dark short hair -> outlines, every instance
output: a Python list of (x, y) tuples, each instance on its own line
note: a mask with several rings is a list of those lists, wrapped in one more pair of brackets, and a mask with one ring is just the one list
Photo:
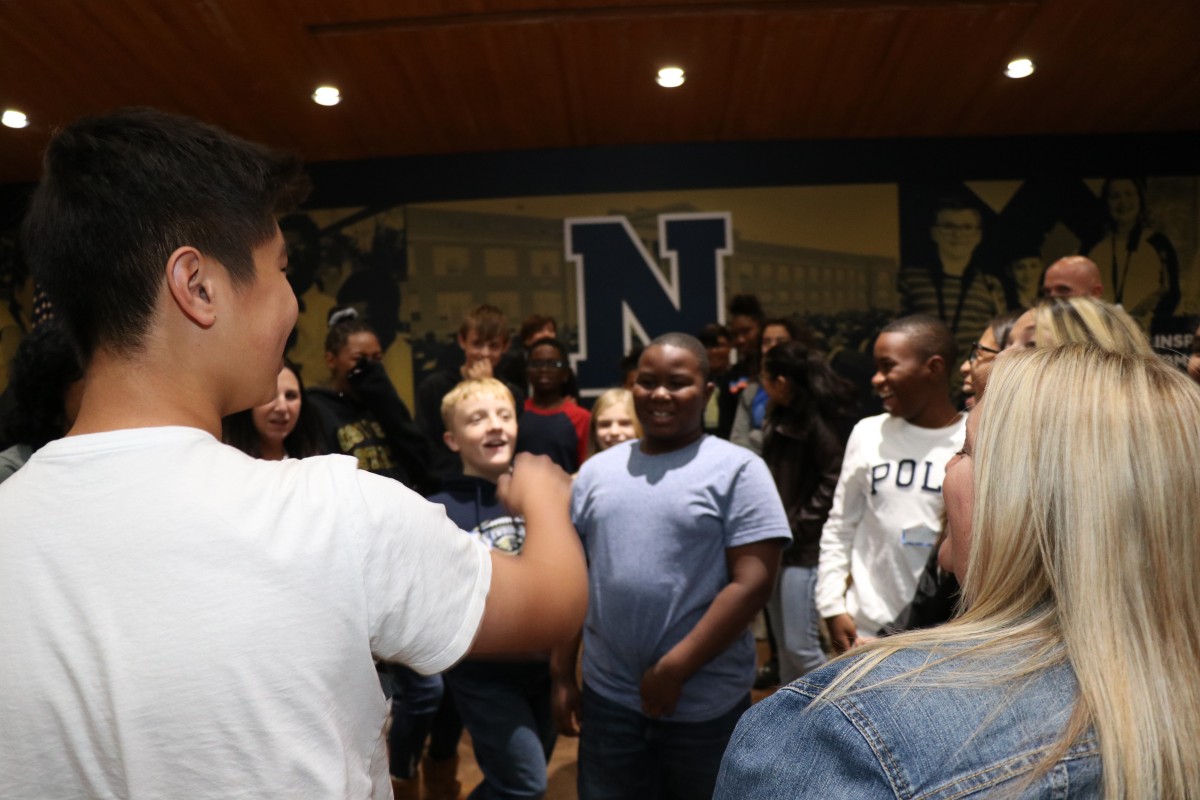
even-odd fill
[(854, 386), (835, 372), (819, 350), (812, 349), (804, 342), (794, 340), (774, 345), (763, 357), (763, 372), (772, 378), (787, 378), (793, 389), (789, 406), (792, 411), (809, 416), (819, 414), (831, 421), (850, 416), (854, 408)]
[(309, 188), (299, 158), (247, 141), (200, 121), (148, 108), (131, 108), (81, 119), (57, 133), (45, 151), (42, 180), (33, 195), (23, 228), (24, 250), (36, 278), (65, 319), (85, 359), (102, 345), (124, 355), (138, 351), (145, 341), (170, 254), (179, 247), (191, 245), (223, 264), (235, 286), (244, 286), (254, 279), (253, 249), (268, 241), (276, 229), (274, 214), (300, 202)]
[(569, 362), (569, 355), (567, 347), (562, 341), (554, 337), (546, 336), (538, 338), (531, 343), (528, 349), (530, 354), (536, 348), (540, 346), (552, 346), (558, 351), (560, 359), (565, 362)]
[(706, 348), (710, 348), (719, 346), (721, 337), (726, 339), (726, 344), (730, 345), (732, 341), (732, 337), (727, 328), (723, 325), (719, 323), (710, 323), (702, 328), (698, 334), (697, 338)]
[(325, 352), (336, 355), (346, 344), (351, 336), (358, 333), (369, 333), (379, 338), (375, 330), (351, 308), (338, 307), (331, 310), (330, 317), (345, 311), (345, 315), (329, 326), (325, 342)]
[(710, 378), (710, 367), (707, 352), (704, 346), (697, 338), (685, 333), (674, 332), (661, 335), (652, 340), (646, 349), (658, 346), (669, 346), (687, 350), (695, 356), (699, 364), (702, 380), (707, 383)]
[(766, 317), (760, 301), (755, 294), (740, 294), (735, 296), (730, 300), (729, 307), (729, 312), (730, 316), (746, 316), (754, 319), (760, 322)]
[(953, 335), (948, 326), (938, 318), (928, 315), (918, 314), (899, 318), (885, 326), (879, 333), (900, 333), (908, 337), (924, 361), (937, 355), (942, 358), (946, 366), (947, 376), (951, 371), (952, 367), (957, 364), (957, 349)]

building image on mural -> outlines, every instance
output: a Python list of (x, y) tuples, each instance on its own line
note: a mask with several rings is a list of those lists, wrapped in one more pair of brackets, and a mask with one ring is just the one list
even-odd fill
[[(306, 306), (295, 352), (319, 380), (324, 369), (319, 345), (324, 317), (334, 305), (359, 304), (387, 343), (389, 371), (406, 401), (422, 375), (462, 358), (453, 338), (466, 311), (484, 302), (502, 309), (514, 330), (529, 313), (552, 315), (579, 360), (603, 359), (584, 373), (605, 385), (617, 381), (617, 360), (628, 347), (669, 328), (675, 314), (636, 314), (666, 284), (671, 261), (662, 247), (662, 220), (728, 214), (731, 237), (718, 257), (721, 265), (720, 298), (756, 294), (769, 316), (799, 315), (833, 351), (851, 350), (868, 359), (870, 344), (880, 326), (901, 313), (931, 313), (950, 324), (964, 353), (995, 314), (1029, 305), (1038, 297), (1044, 269), (1060, 256), (1082, 253), (1095, 259), (1105, 280), (1105, 300), (1120, 302), (1149, 331), (1160, 350), (1186, 352), (1200, 305), (1196, 237), (1200, 208), (1195, 177), (1147, 179), (1064, 179), (769, 188), (521, 198), (417, 204), (385, 209), (318, 209), (307, 212), (319, 231), (319, 264), (302, 300)], [(605, 342), (580, 329), (586, 297), (579, 279), (588, 262), (566, 251), (565, 225), (582, 220), (622, 219), (636, 242), (624, 259), (605, 263), (604, 289), (629, 285), (629, 302), (601, 311)], [(723, 320), (725, 309), (710, 303), (709, 321)], [(652, 270), (657, 282), (643, 280)]]
[[(454, 366), (463, 356), (453, 341), (465, 312), (484, 302), (503, 309), (514, 331), (529, 313), (550, 315), (580, 362), (593, 358), (591, 390), (617, 381), (617, 362), (628, 347), (685, 319), (723, 320), (729, 297), (756, 294), (769, 316), (799, 315), (834, 352), (850, 351), (867, 360), (877, 329), (901, 312), (931, 312), (954, 326), (964, 352), (994, 311), (1027, 306), (1037, 298), (1046, 266), (1065, 254), (1088, 254), (1100, 268), (1107, 300), (1121, 303), (1151, 334), (1153, 344), (1167, 357), (1182, 365), (1200, 309), (1200, 180), (1192, 176), (1145, 178), (1038, 178), (1028, 180), (773, 187), (505, 198), (368, 207), (309, 208), (280, 221), (289, 245), (289, 276), (302, 309), (288, 356), (301, 364), (306, 383), (318, 386), (329, 378), (324, 349), (329, 311), (353, 305), (379, 333), (389, 375), (411, 408), (415, 383), (435, 369)], [(707, 255), (692, 252), (689, 259), (720, 264), (719, 281), (705, 311), (679, 318), (670, 296), (671, 255), (663, 249), (663, 220), (703, 219), (727, 215), (729, 237)], [(607, 332), (582, 331), (586, 299), (580, 279), (589, 263), (567, 251), (566, 226), (577, 220), (625, 220), (628, 257), (605, 266), (604, 285), (616, 302), (585, 321)], [(14, 230), (0, 238), (0, 376), (7, 383), (8, 363), (29, 323), (33, 284), (20, 263)], [(686, 290), (677, 304), (692, 302)]]

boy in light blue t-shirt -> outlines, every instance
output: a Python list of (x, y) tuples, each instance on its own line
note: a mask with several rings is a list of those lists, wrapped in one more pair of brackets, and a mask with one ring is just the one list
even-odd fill
[(711, 797), (722, 753), (739, 716), (748, 707), (756, 657), (748, 624), (769, 598), (782, 549), (790, 539), (789, 525), (770, 474), (761, 459), (749, 451), (703, 433), (703, 412), (712, 390), (704, 347), (690, 335), (668, 334), (655, 340), (641, 355), (633, 395), (644, 437), (593, 456), (581, 469), (573, 491), (572, 515), (589, 560), (589, 612), (584, 628), (583, 692), (575, 681), (577, 647), (559, 648), (552, 659), (555, 711), (561, 733), (581, 736), (578, 779), (580, 800), (603, 797)]

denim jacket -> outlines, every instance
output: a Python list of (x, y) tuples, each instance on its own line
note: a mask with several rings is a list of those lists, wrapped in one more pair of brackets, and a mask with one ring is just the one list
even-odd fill
[(906, 650), (891, 656), (865, 679), (866, 688), (831, 701), (812, 701), (851, 662), (832, 663), (796, 681), (755, 705), (741, 719), (722, 761), (715, 800), (743, 800), (747, 798), (820, 798), (824, 800), (962, 800), (966, 798), (1097, 798), (1101, 796), (1101, 767), (1098, 741), (1090, 732), (1071, 746), (1061, 761), (1029, 783), (1030, 774), (1067, 726), (1078, 688), (1070, 665), (1054, 666), (1020, 682), (991, 686), (982, 681), (955, 676), (962, 662), (933, 666), (917, 677), (876, 687), (879, 682), (923, 665), (928, 651)]

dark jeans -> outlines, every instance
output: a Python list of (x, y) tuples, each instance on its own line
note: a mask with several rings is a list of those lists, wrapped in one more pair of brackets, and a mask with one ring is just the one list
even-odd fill
[(714, 719), (700, 722), (681, 722), (654, 719), (603, 698), (585, 685), (583, 689), (578, 771), (579, 800), (708, 800), (712, 797), (723, 754), (738, 720), (750, 705), (749, 696), (728, 712)]
[(470, 794), (470, 800), (498, 800), (502, 798), (542, 798), (547, 790), (547, 767), (557, 736), (551, 708), (549, 666), (543, 662), (501, 662), (465, 661), (445, 673), (446, 684), (450, 689), (462, 720), (471, 737), (476, 760), (485, 778)]
[(441, 675), (422, 676), (402, 664), (381, 664), (380, 675), (384, 693), (392, 699), (392, 724), (388, 739), (390, 772), (395, 777), (408, 780), (414, 777), (443, 693), (443, 684)]

